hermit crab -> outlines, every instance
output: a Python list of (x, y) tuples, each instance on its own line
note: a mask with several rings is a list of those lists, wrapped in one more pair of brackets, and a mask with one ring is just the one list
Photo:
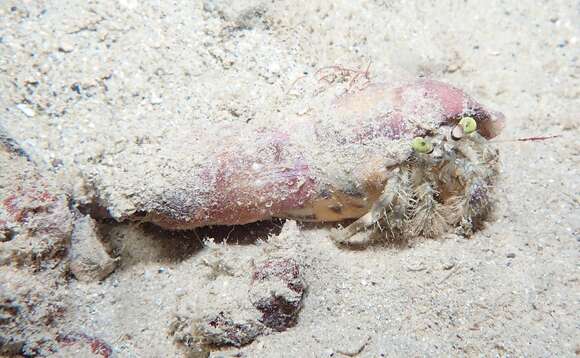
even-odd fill
[(276, 127), (246, 126), (208, 151), (202, 165), (179, 186), (164, 192), (144, 205), (138, 219), (151, 222), (168, 229), (190, 229), (204, 226), (244, 224), (274, 218), (283, 218), (314, 222), (342, 222), (356, 220), (348, 226), (335, 230), (333, 237), (339, 244), (368, 243), (381, 239), (395, 240), (419, 237), (435, 237), (452, 232), (468, 234), (479, 226), (492, 207), (491, 195), (498, 172), (498, 151), (488, 141), (499, 134), (504, 124), (503, 115), (486, 109), (461, 90), (442, 82), (424, 79), (390, 84), (367, 84), (362, 88), (342, 96), (306, 116), (296, 116), (280, 122)]

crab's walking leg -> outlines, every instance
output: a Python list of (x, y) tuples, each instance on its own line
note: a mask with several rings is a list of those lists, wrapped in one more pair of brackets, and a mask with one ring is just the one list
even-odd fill
[(368, 230), (373, 226), (383, 217), (386, 210), (391, 210), (397, 195), (399, 182), (398, 170), (389, 178), (381, 195), (368, 212), (350, 225), (342, 229), (335, 231), (332, 236), (333, 241), (338, 245), (346, 245), (365, 246), (371, 242), (374, 230)]

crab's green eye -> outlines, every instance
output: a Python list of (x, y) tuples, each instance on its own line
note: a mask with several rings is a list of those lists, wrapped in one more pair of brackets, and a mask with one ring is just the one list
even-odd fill
[(416, 137), (412, 140), (411, 145), (414, 151), (418, 153), (431, 153), (433, 150), (433, 146), (430, 141), (422, 137)]
[(474, 118), (470, 117), (463, 117), (459, 122), (463, 129), (464, 133), (469, 134), (474, 133), (477, 129), (477, 124)]

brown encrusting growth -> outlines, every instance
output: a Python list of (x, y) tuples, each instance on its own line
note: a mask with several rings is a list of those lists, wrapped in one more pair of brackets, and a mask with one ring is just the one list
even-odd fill
[[(95, 357), (108, 358), (112, 357), (113, 352), (111, 348), (107, 343), (100, 339), (83, 333), (73, 332), (59, 335), (56, 339), (60, 346), (62, 355), (66, 349), (69, 351), (71, 355), (78, 355), (90, 353)], [(88, 347), (88, 353), (86, 347)]]

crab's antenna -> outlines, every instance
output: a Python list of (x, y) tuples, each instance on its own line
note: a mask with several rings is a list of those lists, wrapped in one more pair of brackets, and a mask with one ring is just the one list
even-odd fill
[(558, 135), (544, 136), (539, 136), (527, 137), (512, 139), (498, 140), (492, 141), (489, 143), (497, 143), (518, 142), (537, 141), (541, 141), (563, 137), (561, 136), (563, 135), (559, 134)]

